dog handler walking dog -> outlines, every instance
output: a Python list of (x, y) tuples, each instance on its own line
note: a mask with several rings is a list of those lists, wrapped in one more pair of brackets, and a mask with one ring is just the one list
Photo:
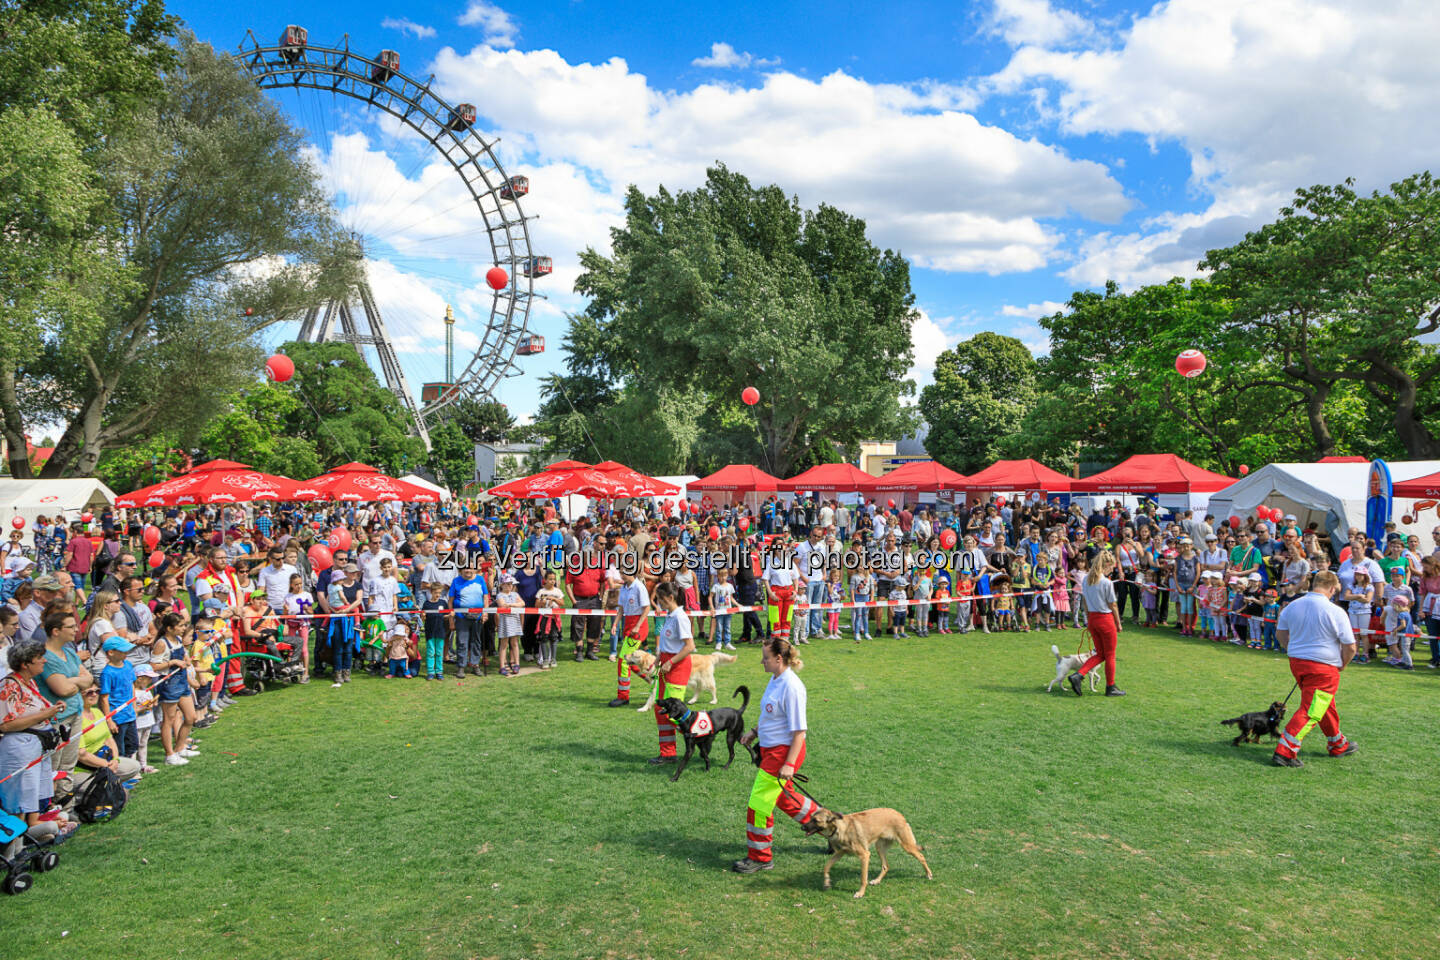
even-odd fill
[(1314, 575), (1311, 591), (1285, 607), (1278, 620), (1276, 635), (1281, 648), (1287, 652), (1291, 671), (1301, 691), (1299, 706), (1286, 725), (1273, 755), (1273, 763), (1279, 766), (1298, 767), (1304, 765), (1298, 756), (1303, 738), (1318, 723), (1327, 738), (1329, 755), (1338, 757), (1354, 753), (1358, 748), (1341, 733), (1334, 700), (1338, 690), (1340, 672), (1355, 654), (1356, 644), (1346, 612), (1330, 601), (1340, 586), (1339, 578), (1331, 571), (1319, 571)]
[(806, 742), (806, 688), (795, 672), (803, 665), (794, 647), (784, 639), (777, 638), (762, 646), (762, 666), (772, 676), (761, 699), (760, 718), (755, 727), (741, 739), (747, 745), (758, 737), (761, 760), (753, 785), (747, 812), (747, 857), (732, 864), (733, 871), (748, 874), (772, 868), (773, 811), (776, 806), (804, 827), (820, 808), (808, 797), (803, 797), (794, 790), (791, 780), (804, 762)]
[(1103, 661), (1106, 675), (1106, 696), (1124, 696), (1125, 692), (1117, 687), (1115, 681), (1116, 651), (1121, 622), (1114, 586), (1108, 575), (1117, 561), (1109, 550), (1098, 552), (1082, 584), (1082, 591), (1087, 612), (1087, 622), (1096, 652), (1081, 667), (1079, 671), (1070, 675), (1067, 680), (1077, 696), (1082, 695), (1082, 678)]
[(690, 657), (695, 648), (690, 620), (681, 603), (680, 589), (674, 582), (663, 582), (656, 587), (654, 599), (661, 610), (667, 613), (666, 619), (661, 625), (657, 644), (656, 681), (662, 688), (656, 693), (654, 710), (659, 735), (659, 755), (647, 762), (653, 764), (667, 764), (676, 762), (676, 731), (674, 723), (661, 706), (666, 698), (683, 699), (693, 665)]
[(647, 589), (632, 570), (622, 571), (623, 585), (620, 590), (618, 603), (623, 619), (623, 635), (617, 661), (617, 695), (608, 705), (612, 707), (622, 707), (629, 704), (630, 680), (630, 668), (626, 661), (627, 656), (641, 647), (648, 637), (649, 629), (648, 618), (651, 602)]

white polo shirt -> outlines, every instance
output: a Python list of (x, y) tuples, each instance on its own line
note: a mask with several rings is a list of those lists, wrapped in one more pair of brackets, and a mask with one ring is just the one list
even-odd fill
[(807, 730), (806, 708), (807, 700), (806, 688), (793, 669), (787, 669), (778, 676), (770, 679), (761, 700), (759, 720), (756, 725), (759, 745), (762, 749), (791, 743), (796, 732)]
[(630, 583), (622, 586), (619, 593), (618, 603), (622, 616), (639, 616), (646, 607), (650, 606), (650, 599), (648, 591), (642, 582), (638, 578)]
[(1341, 646), (1355, 642), (1346, 612), (1320, 594), (1310, 592), (1287, 605), (1282, 611), (1276, 629), (1288, 631), (1287, 653), (1290, 658), (1307, 660), (1339, 667), (1343, 665), (1341, 658)]

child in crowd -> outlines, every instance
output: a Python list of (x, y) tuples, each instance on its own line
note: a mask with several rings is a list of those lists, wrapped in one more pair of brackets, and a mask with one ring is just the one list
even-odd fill
[[(1277, 636), (1277, 623), (1281, 608), (1280, 596), (1274, 588), (1265, 590), (1265, 603), (1263, 611), (1264, 622), (1261, 629), (1262, 641), (1261, 649), (1268, 651), (1280, 649)], [(1286, 583), (1286, 589), (1293, 591), (1294, 583)]]
[(893, 635), (898, 638), (906, 637), (905, 628), (907, 617), (907, 604), (908, 596), (903, 575), (894, 581), (887, 599), (896, 605), (891, 608)]
[(1154, 627), (1158, 625), (1158, 604), (1159, 588), (1155, 569), (1145, 570), (1140, 586), (1141, 592), (1141, 604), (1145, 612), (1145, 627)]
[(609, 612), (609, 620), (605, 629), (610, 641), (608, 660), (616, 663), (619, 639), (623, 626), (623, 618), (619, 610), (619, 597), (622, 580), (620, 571), (614, 567), (610, 567), (606, 570), (602, 603), (602, 609)]
[(1028, 593), (1032, 588), (1032, 579), (1033, 567), (1027, 554), (1023, 551), (1016, 555), (1011, 565), (1011, 577), (1010, 584), (1016, 596), (1013, 597), (1011, 607), (1015, 621), (1015, 628), (1023, 632), (1029, 632), (1030, 626), (1027, 612), (1031, 598)]
[(1051, 629), (1053, 598), (1054, 571), (1051, 567), (1048, 552), (1042, 549), (1037, 555), (1031, 574), (1031, 581), (1035, 592), (1029, 605), (1034, 614), (1035, 623), (1048, 633)]
[(397, 622), (390, 632), (386, 642), (386, 656), (388, 663), (387, 679), (399, 677), (404, 678), (409, 677), (407, 649), (410, 631), (409, 626), (402, 622)]
[(1088, 561), (1085, 555), (1081, 553), (1074, 557), (1074, 569), (1070, 571), (1068, 588), (1073, 597), (1072, 608), (1073, 612), (1072, 625), (1077, 629), (1085, 627), (1087, 614), (1083, 591), (1083, 583), (1088, 573)]
[(1068, 621), (1071, 611), (1071, 604), (1066, 575), (1063, 570), (1055, 570), (1052, 578), (1050, 594), (1053, 611), (1052, 615), (1056, 628), (1062, 630), (1068, 628)]
[[(830, 570), (827, 576), (826, 587), (826, 603), (837, 604), (844, 602), (844, 589), (841, 579), (841, 570), (837, 567)], [(840, 610), (838, 606), (826, 612), (828, 639), (839, 639)]]
[[(549, 612), (540, 615), (536, 628), (537, 646), (536, 664), (543, 670), (553, 669), (556, 662), (556, 653), (560, 637), (560, 614)], [(536, 605), (549, 611), (557, 610), (564, 605), (564, 596), (558, 587), (557, 576), (554, 571), (548, 571), (545, 575), (542, 588), (536, 595)]]
[(992, 613), (994, 618), (996, 631), (1016, 629), (1014, 618), (1014, 605), (1015, 599), (1012, 593), (1010, 580), (1002, 576), (994, 579), (992, 583), (997, 592), (992, 605)]
[(157, 677), (156, 672), (151, 664), (146, 663), (135, 667), (136, 678), (134, 687), (136, 720), (137, 752), (135, 757), (142, 765), (141, 773), (152, 774), (158, 770), (148, 764), (148, 742), (155, 723), (155, 711), (158, 707), (158, 700), (151, 689)]
[(913, 608), (914, 616), (914, 632), (917, 636), (924, 637), (929, 636), (929, 625), (930, 602), (933, 592), (933, 578), (930, 571), (927, 567), (918, 571), (915, 578), (914, 593), (915, 604)]
[(1215, 571), (1204, 571), (1200, 573), (1195, 592), (1195, 607), (1197, 614), (1197, 625), (1195, 634), (1204, 638), (1212, 635), (1212, 621), (1209, 608), (1209, 589)]
[(425, 637), (425, 673), (427, 680), (443, 680), (443, 661), (445, 642), (449, 632), (445, 614), (441, 612), (445, 607), (444, 589), (441, 583), (424, 583), (422, 587), (422, 602), (421, 607), (424, 619)]
[[(522, 632), (522, 614), (515, 612), (498, 613), (497, 641), (501, 676), (513, 677), (518, 675), (520, 659), (520, 639)], [(496, 601), (498, 607), (523, 607), (524, 601), (517, 588), (516, 578), (511, 573), (502, 573)]]
[[(874, 577), (863, 564), (850, 579), (851, 600), (858, 605), (868, 603), (872, 600), (875, 587)], [(858, 642), (862, 639), (871, 639), (869, 624), (870, 607), (858, 606), (852, 609), (852, 630), (854, 642)]]
[(194, 665), (193, 691), (194, 703), (197, 711), (210, 714), (197, 722), (196, 727), (209, 726), (220, 711), (220, 707), (213, 703), (211, 696), (215, 678), (215, 663), (223, 654), (213, 618), (202, 615), (195, 621), (190, 650), (191, 659)]
[(1227, 586), (1223, 577), (1217, 572), (1211, 579), (1211, 583), (1207, 591), (1207, 605), (1210, 615), (1211, 639), (1218, 642), (1228, 639), (1229, 600)]
[(315, 612), (315, 601), (313, 595), (304, 589), (302, 576), (298, 572), (290, 577), (287, 594), (284, 600), (284, 610), (287, 616), (285, 623), (286, 636), (291, 639), (292, 644), (297, 642), (305, 672), (302, 674), (301, 683), (309, 683), (309, 642), (312, 622), (309, 615)]
[(1385, 660), (1386, 664), (1406, 670), (1414, 670), (1411, 655), (1412, 639), (1410, 635), (1415, 631), (1414, 620), (1410, 612), (1410, 601), (1404, 594), (1396, 593), (1386, 607), (1385, 620), (1389, 657)]
[(135, 667), (128, 661), (126, 654), (135, 646), (119, 637), (112, 637), (103, 644), (106, 664), (101, 673), (99, 688), (99, 709), (105, 716), (115, 712), (110, 718), (116, 727), (114, 735), (121, 756), (136, 758), (139, 748), (136, 710), (133, 702), (136, 677)]
[(1353, 587), (1349, 589), (1342, 588), (1339, 595), (1341, 600), (1348, 603), (1348, 612), (1358, 651), (1353, 659), (1356, 663), (1366, 664), (1373, 653), (1373, 642), (1371, 637), (1370, 624), (1372, 616), (1371, 604), (1373, 588), (1367, 571), (1356, 567), (1353, 577)]
[(723, 649), (733, 651), (735, 648), (732, 641), (732, 623), (733, 615), (729, 611), (735, 604), (736, 589), (729, 579), (729, 571), (721, 569), (716, 571), (714, 580), (710, 589), (710, 606), (715, 620), (714, 638), (716, 651)]
[(1246, 603), (1246, 583), (1239, 578), (1230, 578), (1229, 583), (1228, 601), (1229, 605), (1228, 626), (1230, 634), (1229, 640), (1233, 645), (1244, 645), (1249, 622), (1243, 615)]
[(1244, 625), (1246, 646), (1253, 649), (1262, 649), (1262, 638), (1264, 623), (1265, 598), (1261, 586), (1261, 579), (1255, 578), (1248, 581), (1242, 595), (1240, 617)]
[(956, 609), (956, 620), (961, 634), (968, 634), (973, 628), (975, 582), (973, 574), (968, 571), (960, 571), (955, 587)]
[(943, 573), (937, 577), (934, 597), (936, 613), (937, 632), (942, 635), (952, 633), (950, 626), (951, 595), (948, 577)]

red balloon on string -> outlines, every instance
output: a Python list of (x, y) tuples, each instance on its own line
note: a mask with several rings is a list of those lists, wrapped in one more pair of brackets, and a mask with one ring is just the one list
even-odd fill
[(741, 532), (747, 532), (750, 526), (750, 521), (748, 517), (741, 517), (738, 521), (737, 525)]
[(153, 568), (157, 568), (163, 564), (165, 560), (164, 553), (156, 549), (147, 557), (149, 567)]
[(323, 571), (330, 568), (333, 564), (333, 556), (329, 547), (324, 544), (316, 544), (310, 547), (307, 554), (313, 568), (317, 571)]
[(1229, 517), (1229, 523), (1232, 529), (1238, 529), (1242, 524), (1242, 520), (1239, 516), (1233, 515)]
[(330, 550), (349, 550), (353, 541), (350, 533), (347, 528), (337, 526), (331, 530), (327, 539), (327, 543)]
[(741, 397), (743, 402), (747, 405), (754, 406), (760, 398), (759, 390), (752, 386), (747, 386), (742, 392)]
[(720, 535), (720, 528), (715, 525), (710, 525), (708, 532), (708, 536), (710, 540), (714, 541), (719, 539)]
[(159, 529), (152, 525), (147, 525), (143, 532), (142, 539), (147, 548), (153, 550), (157, 547), (161, 537)]
[(995, 502), (997, 507), (1003, 508), (1007, 504), (1007, 499), (1004, 497), (998, 497)]
[(890, 509), (894, 509), (896, 505), (895, 499), (888, 499), (888, 506)]
[(26, 523), (25, 517), (17, 516), (11, 520), (12, 526), (16, 529), (23, 529)]
[(498, 291), (507, 286), (509, 279), (507, 272), (501, 267), (496, 266), (488, 270), (486, 274), (486, 281), (491, 288)]
[(1207, 361), (1203, 353), (1196, 349), (1188, 349), (1181, 352), (1176, 358), (1175, 367), (1178, 373), (1187, 378), (1196, 377), (1203, 373), (1207, 365)]
[(1339, 555), (1339, 562), (1342, 563), (1350, 557), (1351, 549), (1347, 544), (1341, 551)]
[(81, 514), (81, 521), (85, 523), (90, 523), (93, 519), (93, 514), (89, 512), (85, 512)]
[(283, 354), (275, 354), (268, 358), (265, 365), (268, 377), (272, 382), (281, 383), (286, 382), (293, 377), (295, 370), (294, 362), (287, 356)]
[(1248, 474), (1250, 470), (1249, 466), (1241, 464), (1238, 469), (1239, 476), (1244, 476)]
[(471, 514), (472, 515), (467, 516), (467, 526), (478, 526), (479, 522), (479, 518), (475, 515)]
[(947, 528), (940, 533), (940, 542), (943, 549), (953, 549), (957, 541), (955, 530)]

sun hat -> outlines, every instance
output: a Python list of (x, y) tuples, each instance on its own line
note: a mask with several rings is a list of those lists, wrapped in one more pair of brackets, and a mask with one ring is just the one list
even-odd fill
[(1253, 572), (1248, 575), (1247, 580), (1252, 581), (1262, 581), (1263, 577), (1257, 572)]

